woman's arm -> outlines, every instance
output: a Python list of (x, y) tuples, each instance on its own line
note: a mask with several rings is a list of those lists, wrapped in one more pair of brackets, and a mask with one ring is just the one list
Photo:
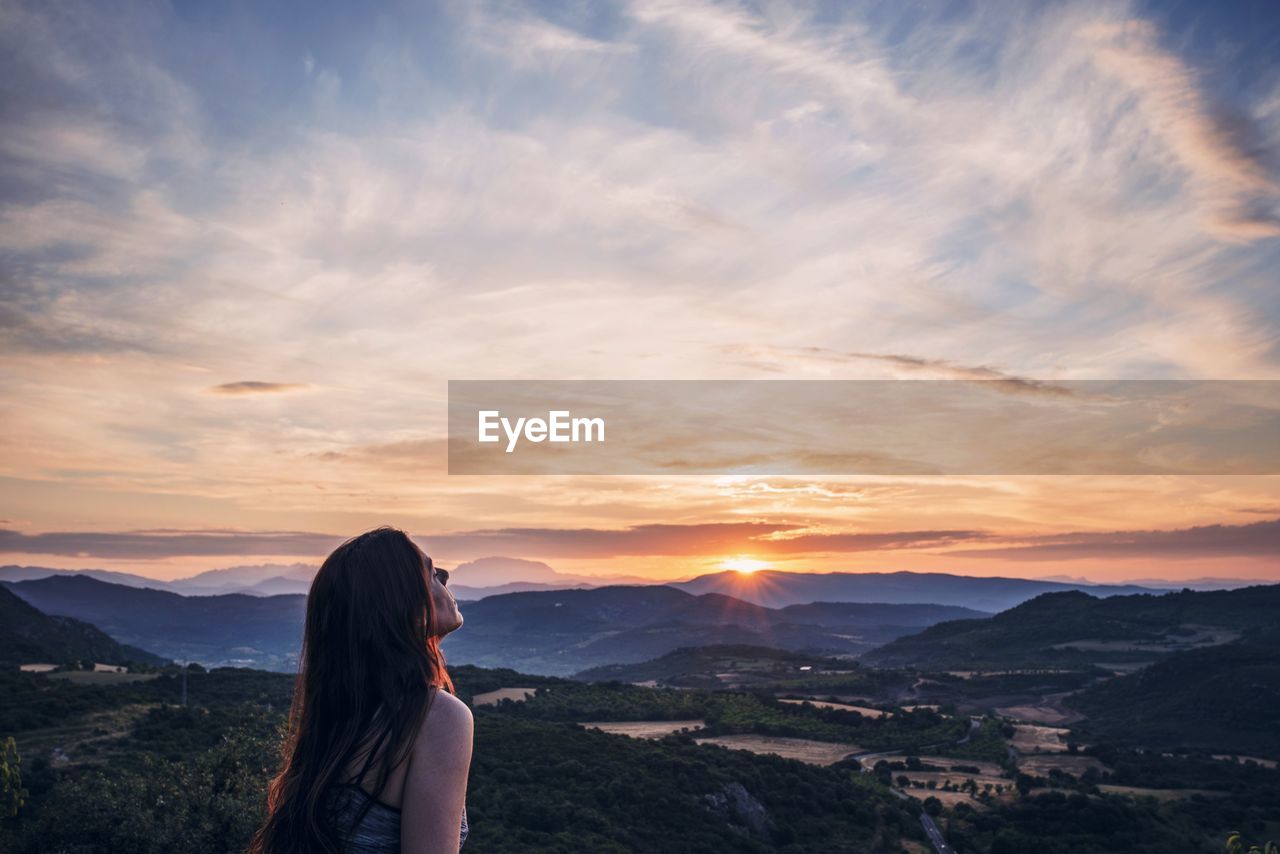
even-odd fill
[(458, 854), (460, 829), (472, 752), (473, 722), (470, 709), (453, 695), (436, 690), (421, 730), (415, 740), (407, 770), (401, 807), (401, 846), (403, 854)]

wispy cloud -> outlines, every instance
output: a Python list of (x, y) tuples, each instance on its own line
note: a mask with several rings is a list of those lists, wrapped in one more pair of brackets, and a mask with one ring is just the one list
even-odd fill
[(275, 394), (301, 390), (308, 388), (307, 384), (296, 384), (260, 381), (236, 381), (213, 386), (208, 389), (211, 393), (221, 395), (240, 395)]
[(974, 558), (993, 558), (1029, 561), (1046, 561), (1135, 557), (1169, 559), (1187, 559), (1243, 557), (1275, 558), (1280, 552), (1280, 519), (1238, 525), (1212, 525), (1170, 530), (1079, 532), (1025, 539), (1009, 546), (956, 552), (960, 556)]
[(296, 532), (208, 530), (174, 530), (159, 529), (115, 532), (53, 532), (29, 534), (11, 530), (0, 530), (0, 552), (15, 554), (38, 554), (118, 560), (122, 559), (153, 560), (179, 556), (304, 555), (322, 555), (336, 547), (344, 538), (320, 533)]
[(1280, 235), (1280, 216), (1277, 212), (1277, 162), (1267, 140), (1247, 113), (1213, 104), (1200, 88), (1193, 71), (1176, 55), (1158, 46), (1158, 31), (1150, 21), (1134, 19), (1086, 26), (1082, 32), (1097, 44), (1095, 57), (1099, 67), (1133, 91), (1152, 128), (1167, 144), (1186, 171), (1194, 193), (1206, 207), (1208, 222), (1217, 236), (1235, 243)]

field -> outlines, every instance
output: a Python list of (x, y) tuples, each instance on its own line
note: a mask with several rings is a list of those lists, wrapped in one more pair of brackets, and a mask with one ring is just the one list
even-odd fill
[(987, 809), (987, 805), (971, 796), (967, 792), (922, 789), (913, 788), (900, 790), (907, 796), (918, 801), (923, 801), (930, 797), (936, 797), (946, 808), (951, 808), (963, 802), (975, 810)]
[(715, 744), (731, 749), (748, 751), (753, 753), (774, 755), (801, 761), (809, 764), (823, 766), (830, 765), (862, 750), (856, 745), (817, 741), (807, 739), (763, 736), (750, 734), (738, 734), (694, 739), (699, 744)]
[(1060, 703), (1065, 694), (1045, 695), (1040, 702), (1027, 704), (1000, 707), (993, 709), (999, 715), (1017, 720), (1027, 721), (1051, 726), (1073, 723), (1082, 719), (1083, 715), (1062, 707)]
[[(895, 781), (900, 775), (905, 776), (914, 782), (918, 781), (927, 787), (929, 782), (933, 782), (938, 790), (942, 790), (947, 781), (951, 783), (952, 788), (958, 788), (969, 780), (973, 780), (980, 789), (984, 786), (989, 784), (993, 787), (1013, 787), (1013, 781), (1000, 776), (948, 771), (939, 772), (919, 771), (893, 771)], [(928, 791), (913, 788), (903, 790), (909, 793), (916, 791)]]
[(1098, 759), (1088, 756), (1076, 756), (1061, 754), (1040, 754), (1020, 758), (1018, 764), (1019, 770), (1028, 774), (1040, 776), (1047, 776), (1051, 770), (1056, 770), (1078, 777), (1086, 771), (1091, 768), (1101, 771), (1105, 770), (1105, 766)]
[(633, 738), (650, 739), (659, 738), (683, 729), (696, 730), (705, 728), (706, 722), (702, 720), (684, 720), (680, 721), (595, 721), (581, 722), (579, 725), (585, 728), (598, 730), (609, 733), (629, 736)]
[(496, 705), (503, 700), (511, 700), (517, 702), (523, 702), (535, 693), (537, 688), (509, 687), (474, 695), (473, 700), (473, 706), (483, 706)]
[(818, 708), (843, 710), (857, 713), (864, 716), (876, 719), (891, 716), (891, 712), (873, 708), (845, 703), (810, 699), (780, 699), (779, 702), (799, 705), (808, 703)]
[[(998, 777), (1003, 773), (1003, 769), (999, 764), (992, 762), (931, 755), (916, 756), (922, 764), (948, 768), (957, 765), (979, 768), (978, 773), (985, 776)], [(905, 763), (909, 757), (902, 755), (887, 755), (876, 757), (876, 761), (882, 760), (891, 763)], [(960, 774), (961, 778), (974, 775), (951, 771), (951, 775)], [(915, 773), (908, 771), (908, 776)], [(1005, 784), (1011, 781), (1002, 780)], [(894, 775), (901, 773), (895, 771)]]
[(1064, 728), (1023, 724), (1016, 727), (1014, 736), (1010, 742), (1011, 746), (1020, 752), (1025, 754), (1065, 752), (1067, 748), (1065, 740), (1070, 731)]

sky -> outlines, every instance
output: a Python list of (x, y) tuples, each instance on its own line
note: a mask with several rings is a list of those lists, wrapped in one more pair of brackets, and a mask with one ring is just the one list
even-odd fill
[(1280, 379), (1280, 12), (1272, 2), (1045, 2), (743, 3), (647, 0), (615, 3), (0, 3), (0, 562), (73, 568), (104, 567), (168, 579), (219, 566), (319, 560), (342, 539), (384, 522), (408, 529), (442, 566), (496, 554), (544, 561), (564, 571), (677, 579), (748, 559), (789, 570), (910, 570), (1102, 579), (1231, 577), (1280, 580), (1280, 477), (1264, 475), (1034, 476), (448, 476), (445, 453), (448, 379)]

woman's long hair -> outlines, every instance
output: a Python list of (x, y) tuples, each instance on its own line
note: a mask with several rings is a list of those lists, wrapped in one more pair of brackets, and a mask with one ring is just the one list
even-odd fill
[(373, 770), (373, 793), (382, 793), (392, 770), (407, 757), (427, 711), (433, 687), (453, 691), (435, 632), (436, 618), (422, 554), (403, 531), (382, 526), (343, 543), (325, 560), (314, 580), (308, 596), (300, 670), (291, 707), (282, 771), (270, 783), (267, 800), (268, 818), (250, 845), (250, 854), (286, 854), (340, 851), (338, 831), (325, 813), (325, 797), (331, 785), (349, 782), (345, 771), (361, 750), (368, 751), (357, 781)]

